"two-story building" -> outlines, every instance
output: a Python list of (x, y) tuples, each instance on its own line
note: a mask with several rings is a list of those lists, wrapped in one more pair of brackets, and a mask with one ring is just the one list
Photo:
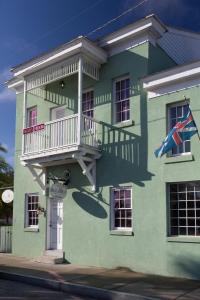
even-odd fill
[(160, 159), (155, 158), (154, 151), (162, 141), (171, 127), (187, 112), (189, 102), (197, 125), (200, 129), (200, 35), (166, 26), (155, 16), (151, 15), (104, 37), (97, 41), (93, 41), (81, 36), (51, 51), (13, 68), (13, 77), (8, 83), (8, 87), (15, 89), (17, 97), (16, 122), (15, 190), (13, 229), (13, 253), (20, 256), (37, 257), (44, 255), (64, 256), (69, 263), (94, 266), (115, 267), (124, 266), (136, 271), (173, 276), (200, 278), (200, 270), (197, 266), (200, 258), (200, 144), (197, 135), (171, 151), (167, 156)]

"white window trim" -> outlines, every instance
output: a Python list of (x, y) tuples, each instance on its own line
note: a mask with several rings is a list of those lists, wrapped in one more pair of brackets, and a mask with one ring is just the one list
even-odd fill
[[(178, 101), (172, 103), (168, 103), (167, 106), (167, 131), (166, 136), (168, 135), (171, 129), (170, 126), (170, 108), (179, 106), (180, 104), (180, 106), (185, 104), (186, 103), (182, 100), (178, 100)], [(166, 156), (170, 158), (170, 157), (174, 157), (187, 156), (192, 154), (191, 150), (190, 152), (185, 152), (176, 154), (172, 154), (172, 151), (170, 151)], [(191, 149), (191, 139), (190, 141), (190, 151)], [(188, 105), (189, 103), (189, 99), (187, 99)]]
[(26, 127), (30, 127), (30, 112), (35, 109), (36, 109), (37, 113), (36, 125), (38, 122), (38, 110), (37, 105), (33, 105), (35, 106), (29, 107), (27, 109), (27, 114)]
[[(111, 187), (110, 190), (110, 223), (110, 230), (113, 231), (128, 231), (132, 232), (133, 230), (133, 207), (132, 190), (132, 186), (121, 186), (117, 187)], [(131, 193), (131, 207), (128, 209), (131, 209), (132, 213), (131, 214), (132, 226), (130, 227), (115, 227), (114, 224), (115, 220), (114, 209), (114, 195), (113, 190), (115, 189), (130, 189)]]
[[(177, 184), (177, 185), (181, 184), (185, 184), (190, 183), (200, 182), (200, 180), (196, 180), (192, 181), (188, 181), (172, 182), (167, 183), (166, 187), (167, 191), (167, 200), (168, 218), (167, 223), (168, 227), (167, 232), (168, 237), (173, 241), (174, 238), (174, 240), (177, 238), (193, 239), (198, 240), (200, 239), (200, 235), (192, 235), (184, 234), (172, 235), (171, 232), (173, 226), (171, 224), (171, 212), (170, 205), (171, 201), (170, 196), (170, 185)], [(191, 226), (186, 225), (188, 226), (179, 226), (182, 227), (186, 227), (187, 229)], [(195, 233), (196, 231), (196, 227), (200, 227), (195, 225), (191, 227), (195, 227)], [(193, 218), (197, 218), (196, 215), (196, 210), (195, 212), (195, 217)], [(186, 212), (188, 210), (187, 206), (186, 208)], [(179, 212), (181, 210), (180, 208)], [(178, 193), (180, 193), (179, 191)], [(176, 227), (175, 225), (174, 227)], [(187, 217), (186, 218), (187, 220)]]
[[(84, 89), (83, 88), (82, 95), (83, 98), (83, 94), (90, 92), (93, 92), (93, 98), (94, 96), (93, 101), (94, 101), (95, 96), (94, 92), (94, 88), (92, 87)], [(93, 104), (93, 110), (92, 108), (93, 112), (93, 117), (94, 115), (94, 111), (95, 113), (94, 106), (94, 102)], [(83, 103), (83, 100), (82, 101)], [(83, 110), (82, 111), (83, 113)]]
[[(130, 81), (130, 76), (128, 73), (127, 75), (121, 76), (114, 79), (113, 78), (112, 89), (112, 93), (113, 99), (112, 103), (113, 107), (113, 116), (114, 124), (127, 124), (125, 123), (130, 122), (131, 118), (131, 106), (130, 109), (130, 114), (129, 119), (123, 121), (117, 122), (116, 117), (116, 100), (115, 95), (116, 89), (115, 91), (116, 82), (124, 80), (129, 79), (129, 83)], [(130, 93), (129, 95), (129, 102), (130, 100)], [(130, 101), (129, 104), (130, 106)]]
[[(37, 193), (26, 193), (25, 196), (25, 210), (24, 212), (25, 216), (24, 220), (25, 220), (24, 228), (37, 228), (38, 230), (39, 226), (39, 222), (38, 225), (28, 225), (29, 221), (28, 223), (29, 219), (28, 221), (28, 196), (38, 196), (38, 201), (39, 199), (39, 194)], [(39, 200), (38, 203), (39, 205)]]

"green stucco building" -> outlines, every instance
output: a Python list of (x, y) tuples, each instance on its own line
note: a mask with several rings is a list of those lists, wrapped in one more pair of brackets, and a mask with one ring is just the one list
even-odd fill
[(165, 26), (156, 16), (149, 16), (112, 33), (96, 42), (80, 37), (12, 69), (13, 77), (8, 83), (8, 87), (15, 89), (17, 101), (16, 122), (15, 192), (13, 226), (13, 253), (18, 256), (35, 257), (51, 256), (64, 257), (69, 263), (84, 265), (109, 267), (127, 267), (133, 270), (148, 273), (179, 277), (200, 278), (200, 271), (198, 267), (200, 256), (200, 145), (197, 135), (186, 141), (161, 158), (155, 158), (154, 151), (166, 136), (167, 132), (186, 114), (189, 102), (198, 129), (200, 126), (200, 55), (198, 50), (200, 46), (200, 35)]

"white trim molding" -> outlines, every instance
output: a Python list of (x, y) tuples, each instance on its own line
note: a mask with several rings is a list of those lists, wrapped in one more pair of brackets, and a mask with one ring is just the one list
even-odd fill
[(195, 62), (174, 67), (162, 72), (154, 74), (155, 75), (148, 76), (142, 79), (143, 84), (143, 88), (148, 92), (148, 97), (149, 99), (160, 96), (189, 88), (200, 85), (200, 60)]

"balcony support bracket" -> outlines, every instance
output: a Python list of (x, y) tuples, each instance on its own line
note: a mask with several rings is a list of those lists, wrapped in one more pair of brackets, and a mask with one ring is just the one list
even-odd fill
[(33, 177), (33, 180), (37, 182), (41, 189), (42, 189), (43, 195), (45, 195), (46, 187), (46, 168), (43, 167), (37, 164), (38, 165), (30, 164), (25, 165), (27, 166)]
[(93, 193), (94, 192), (96, 191), (96, 158), (90, 159), (89, 158), (85, 156), (86, 157), (79, 155), (74, 155), (75, 160), (76, 159), (80, 166), (82, 170), (83, 175), (85, 175), (88, 179), (91, 185)]

